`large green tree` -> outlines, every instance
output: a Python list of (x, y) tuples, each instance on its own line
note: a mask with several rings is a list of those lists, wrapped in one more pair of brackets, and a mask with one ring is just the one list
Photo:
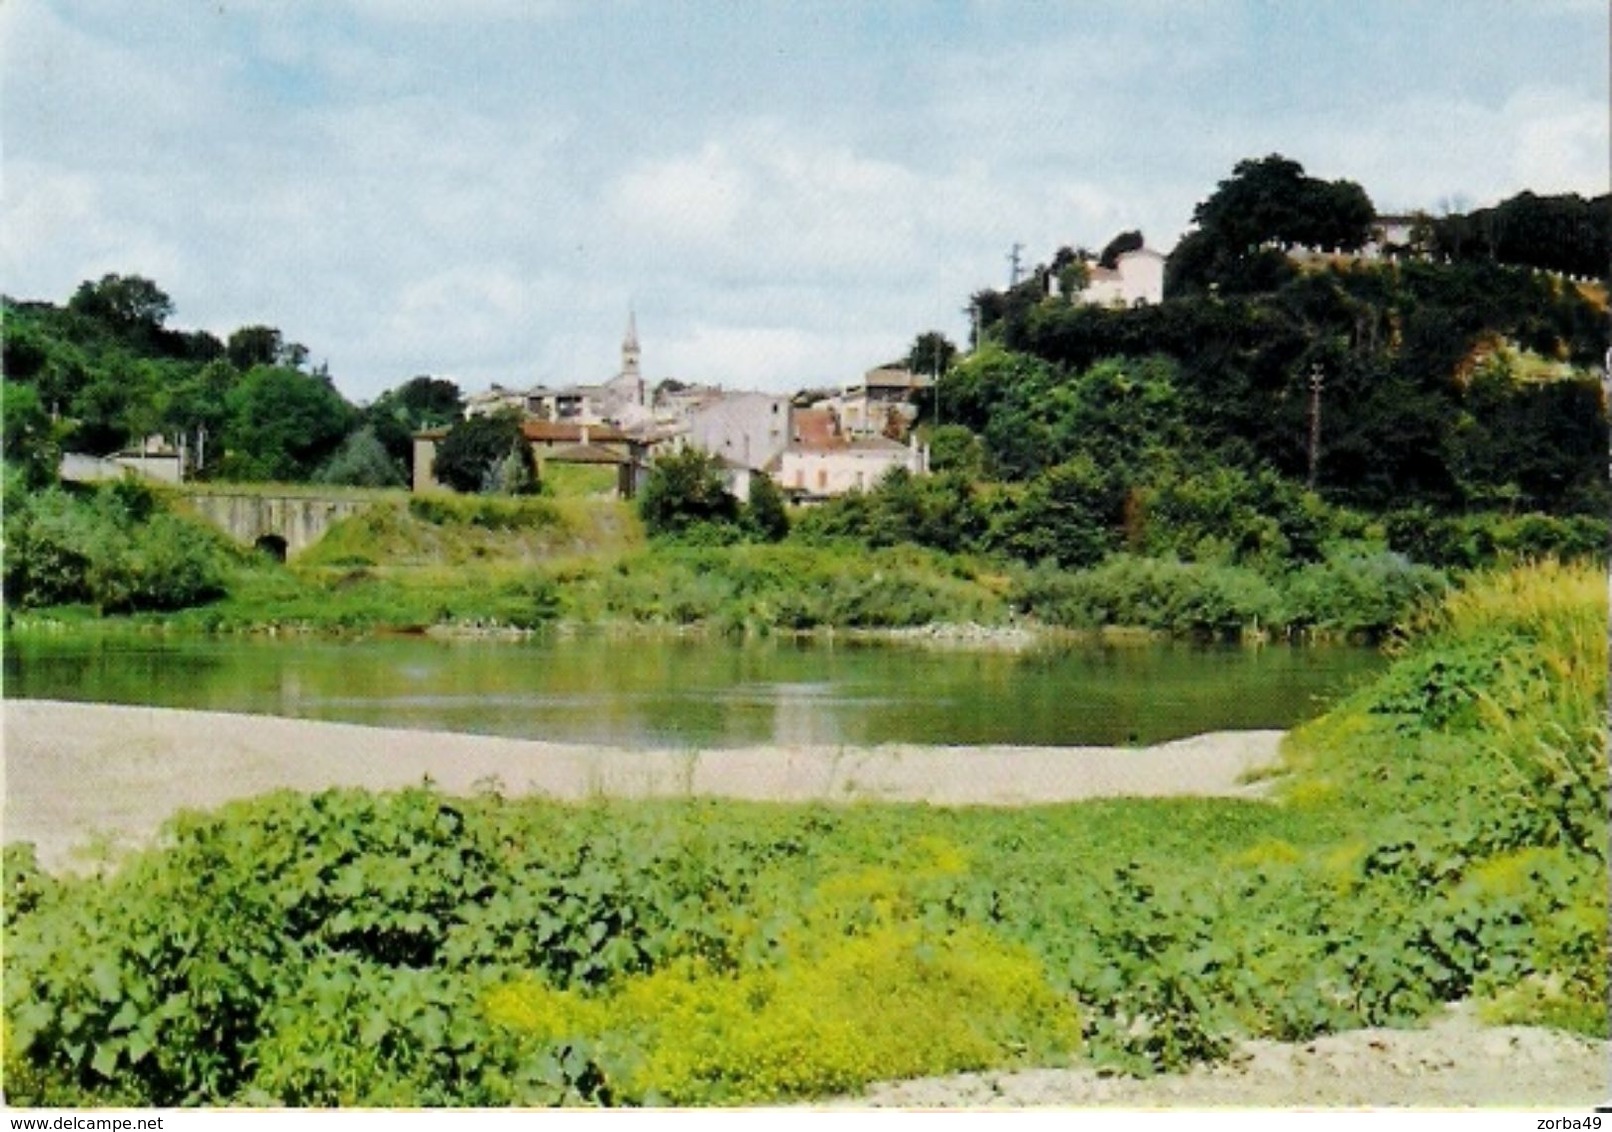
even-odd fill
[(957, 347), (940, 331), (927, 331), (917, 336), (907, 355), (906, 362), (907, 368), (913, 373), (931, 377), (946, 374), (957, 354)]
[(429, 428), (450, 427), (463, 417), (464, 397), (458, 385), (450, 380), (421, 374), (395, 388), (384, 392), (363, 411), (364, 421), (392, 457), (407, 467), (412, 459), (412, 438), (415, 432)]
[(222, 443), (225, 453), (217, 472), (221, 478), (255, 481), (305, 481), (334, 453), (356, 421), (356, 413), (328, 379), (279, 366), (259, 366), (247, 373), (226, 397), (227, 415)]
[(437, 446), (433, 473), (438, 481), (454, 490), (467, 493), (498, 490), (501, 482), (509, 479), (508, 472), (500, 469), (513, 453), (525, 453), (524, 458), (530, 463), (530, 451), (524, 438), (520, 414), (511, 410), (459, 420)]
[(113, 329), (154, 334), (161, 329), (174, 310), (172, 299), (149, 279), (134, 275), (106, 274), (97, 282), (83, 282), (69, 301), (68, 309), (77, 314), (97, 321)]
[(1172, 293), (1215, 286), (1223, 292), (1267, 290), (1283, 280), (1281, 247), (1288, 245), (1351, 252), (1369, 241), (1376, 210), (1364, 190), (1355, 182), (1344, 180), (1328, 182), (1307, 176), (1299, 163), (1274, 153), (1266, 158), (1243, 160), (1193, 212), (1194, 228), (1171, 255), (1166, 287)]
[(732, 524), (739, 516), (738, 500), (728, 492), (720, 459), (692, 447), (657, 458), (639, 501), (639, 511), (651, 535), (677, 535), (698, 524)]

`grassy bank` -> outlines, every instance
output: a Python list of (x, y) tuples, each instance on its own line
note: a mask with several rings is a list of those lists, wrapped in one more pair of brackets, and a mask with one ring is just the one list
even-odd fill
[(1142, 1074), (1220, 1057), (1243, 1034), (1293, 1040), (1370, 1024), (1410, 1024), (1448, 1000), (1475, 999), (1487, 1016), (1605, 1034), (1607, 950), (1605, 747), (1606, 583), (1599, 570), (1543, 565), (1480, 578), (1429, 615), (1386, 675), (1293, 737), (1275, 802), (1131, 801), (997, 811), (883, 805), (811, 806), (602, 801), (577, 808), (501, 797), (447, 798), (430, 791), (271, 796), (175, 824), (170, 843), (97, 878), (45, 876), (20, 848), (8, 849), (6, 885), (6, 1093), (13, 1103), (285, 1103), (289, 1104), (728, 1103), (824, 1095), (883, 1078), (1076, 1057)]
[(1444, 589), (1446, 576), (1377, 548), (1344, 546), (1321, 562), (1266, 573), (1238, 565), (1116, 555), (1090, 570), (1069, 571), (904, 544), (876, 548), (832, 539), (705, 546), (647, 540), (631, 507), (611, 499), (376, 494), (374, 507), (334, 524), (322, 539), (286, 566), (230, 546), (217, 532), (164, 506), (165, 496), (133, 484), (88, 491), (47, 491), (22, 497), (7, 515), (6, 609), (12, 626), (84, 625), (109, 616), (117, 624), (177, 631), (418, 631), (434, 628), (529, 632), (555, 623), (696, 629), (716, 634), (759, 635), (838, 629), (887, 631), (934, 625), (1025, 626), (1094, 633), (1122, 629), (1201, 639), (1292, 637), (1376, 638)]

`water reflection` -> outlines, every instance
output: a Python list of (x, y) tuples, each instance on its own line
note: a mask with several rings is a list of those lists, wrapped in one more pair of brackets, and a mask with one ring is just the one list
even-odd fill
[(1029, 745), (1149, 743), (1220, 728), (1285, 727), (1318, 713), (1324, 703), (1383, 665), (1374, 652), (1355, 649), (1212, 649), (1165, 646), (1050, 650), (1024, 654), (938, 652), (869, 646), (719, 643), (586, 637), (516, 643), (395, 638), (368, 640), (74, 640), (13, 635), (4, 644), (6, 695), (253, 712), (369, 724), (632, 746), (855, 745), (890, 742)]

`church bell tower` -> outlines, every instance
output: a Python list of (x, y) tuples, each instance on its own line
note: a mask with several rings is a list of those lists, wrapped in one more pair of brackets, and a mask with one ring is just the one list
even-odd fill
[(630, 308), (626, 331), (622, 344), (622, 376), (631, 379), (638, 405), (645, 405), (644, 384), (640, 367), (641, 352), (636, 327), (635, 314)]

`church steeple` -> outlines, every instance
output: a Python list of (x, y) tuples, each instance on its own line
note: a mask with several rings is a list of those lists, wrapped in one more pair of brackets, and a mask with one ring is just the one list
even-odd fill
[(630, 308), (626, 331), (622, 344), (622, 374), (640, 378), (640, 347), (636, 327), (635, 313)]
[(640, 368), (640, 349), (636, 326), (635, 313), (630, 306), (626, 331), (622, 344), (622, 377), (630, 379), (633, 399), (641, 407), (647, 405), (645, 385)]

